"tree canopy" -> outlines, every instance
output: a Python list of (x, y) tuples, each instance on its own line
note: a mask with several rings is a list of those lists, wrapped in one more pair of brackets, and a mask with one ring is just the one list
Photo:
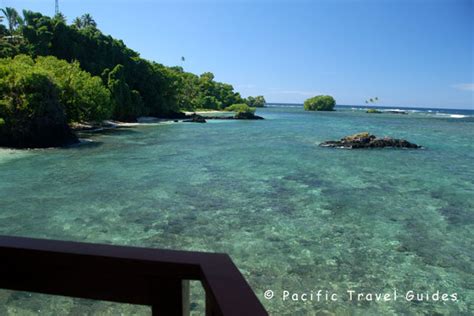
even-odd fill
[(5, 114), (8, 110), (20, 105), (27, 106), (34, 103), (23, 103), (21, 98), (14, 100), (13, 95), (9, 96), (8, 92), (12, 93), (21, 87), (21, 80), (17, 78), (26, 78), (26, 74), (32, 73), (42, 77), (46, 77), (48, 82), (55, 88), (49, 89), (55, 91), (56, 97), (61, 106), (64, 110), (66, 118), (68, 122), (92, 121), (99, 121), (110, 117), (113, 109), (113, 104), (111, 98), (111, 94), (102, 82), (101, 78), (92, 76), (88, 73), (80, 69), (78, 62), (70, 63), (52, 56), (44, 57), (38, 57), (34, 61), (30, 56), (24, 55), (18, 55), (13, 58), (8, 58), (0, 59), (0, 89), (6, 93), (1, 96), (2, 103), (0, 110), (1, 116), (7, 121), (10, 117)]
[(61, 92), (50, 72), (44, 69), (27, 56), (20, 55), (13, 59), (0, 59), (0, 146), (21, 147), (45, 147), (63, 145), (77, 140), (70, 130), (67, 121), (66, 110), (61, 101)]
[(247, 113), (254, 114), (256, 110), (256, 108), (254, 107), (250, 107), (246, 104), (234, 104), (230, 106), (225, 108), (225, 111), (229, 111), (239, 113)]
[(0, 29), (0, 57), (12, 57), (19, 54), (25, 54), (35, 58), (39, 56), (53, 56), (71, 63), (94, 76), (99, 76), (110, 92), (113, 105), (112, 118), (122, 120), (134, 120), (139, 116), (145, 115), (162, 116), (170, 113), (201, 108), (214, 109), (222, 109), (236, 103), (246, 103), (253, 106), (259, 106), (265, 102), (263, 97), (244, 99), (235, 91), (232, 85), (216, 81), (213, 74), (209, 72), (197, 75), (184, 71), (182, 67), (167, 67), (158, 63), (141, 58), (138, 53), (125, 46), (123, 42), (101, 33), (91, 15), (85, 14), (73, 21), (71, 25), (67, 25), (64, 15), (57, 15), (52, 18), (24, 9), (21, 17), (13, 8), (5, 8), (7, 28)]
[(320, 95), (307, 99), (304, 103), (304, 109), (308, 111), (330, 111), (334, 110), (334, 107), (336, 103), (335, 99), (331, 96), (327, 95)]
[(264, 97), (265, 96), (257, 96), (255, 97), (249, 96), (246, 103), (251, 107), (263, 107), (266, 105), (266, 101)]

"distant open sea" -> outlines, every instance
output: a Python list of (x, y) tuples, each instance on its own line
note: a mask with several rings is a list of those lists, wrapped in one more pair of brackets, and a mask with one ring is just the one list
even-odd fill
[[(177, 123), (145, 124), (137, 127), (113, 130), (99, 134), (81, 134), (89, 142), (70, 148), (25, 151), (0, 149), (0, 234), (175, 249), (226, 252), (231, 256), (271, 315), (472, 315), (474, 310), (474, 114), (472, 110), (400, 108), (406, 115), (388, 113), (367, 114), (361, 106), (338, 106), (335, 112), (305, 112), (301, 106), (272, 106), (256, 110), (266, 120), (258, 121), (212, 120), (205, 124)], [(84, 315), (147, 314), (147, 308), (0, 290), (0, 315)], [(381, 149), (373, 150), (347, 150), (318, 147), (319, 143), (364, 131), (380, 136), (401, 137), (424, 147), (420, 150)], [(338, 294), (338, 301), (294, 301), (281, 299), (284, 291), (300, 294), (320, 290)], [(382, 302), (349, 300), (348, 289), (363, 293), (400, 293), (397, 300)], [(202, 288), (193, 282), (192, 311), (196, 316), (203, 312)], [(457, 300), (443, 302), (433, 299), (434, 293), (456, 295)], [(423, 294), (420, 300), (405, 300), (405, 294), (410, 291)], [(263, 292), (273, 290), (276, 296), (270, 300), (264, 298)]]
[[(376, 109), (382, 111), (394, 111), (412, 113), (418, 113), (432, 115), (448, 115), (455, 118), (470, 117), (474, 117), (474, 109), (461, 109), (439, 108), (415, 107), (395, 107), (377, 106), (373, 105), (369, 106), (357, 105), (336, 105), (335, 109), (338, 110), (365, 111), (369, 109)], [(270, 103), (266, 105), (269, 107), (303, 107), (303, 104)]]

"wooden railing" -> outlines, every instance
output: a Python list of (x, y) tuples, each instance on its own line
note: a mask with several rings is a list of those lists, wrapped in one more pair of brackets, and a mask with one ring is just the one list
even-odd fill
[(152, 306), (152, 315), (189, 315), (189, 280), (200, 280), (206, 292), (206, 315), (246, 315), (251, 316), (268, 315), (264, 308), (242, 275), (227, 254), (192, 252), (121, 246), (72, 242), (5, 236), (0, 236), (0, 288), (90, 299)]

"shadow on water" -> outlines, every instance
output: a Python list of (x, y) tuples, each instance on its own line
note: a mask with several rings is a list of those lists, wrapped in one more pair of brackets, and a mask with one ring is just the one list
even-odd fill
[(96, 148), (101, 147), (103, 144), (103, 142), (96, 141), (92, 141), (87, 139), (81, 139), (79, 143), (64, 147), (59, 148), (59, 149), (64, 150), (73, 149), (77, 149), (82, 150)]
[(90, 131), (82, 131), (78, 133), (80, 136), (87, 135), (133, 135), (141, 133), (137, 131), (135, 126), (122, 126), (115, 128), (98, 130)]

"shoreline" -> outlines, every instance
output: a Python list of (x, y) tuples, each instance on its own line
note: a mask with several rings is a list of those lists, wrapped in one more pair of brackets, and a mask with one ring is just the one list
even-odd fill
[(199, 115), (214, 114), (220, 114), (231, 113), (233, 112), (223, 111), (215, 110), (211, 110), (209, 111), (184, 111), (183, 113), (188, 116), (191, 115), (195, 114)]
[(124, 128), (142, 126), (151, 125), (155, 125), (163, 123), (175, 122), (177, 120), (170, 119), (166, 119), (155, 117), (139, 117), (136, 122), (126, 122), (110, 120), (106, 120), (100, 123), (76, 123), (71, 126), (71, 129), (75, 132), (97, 132), (119, 128)]

